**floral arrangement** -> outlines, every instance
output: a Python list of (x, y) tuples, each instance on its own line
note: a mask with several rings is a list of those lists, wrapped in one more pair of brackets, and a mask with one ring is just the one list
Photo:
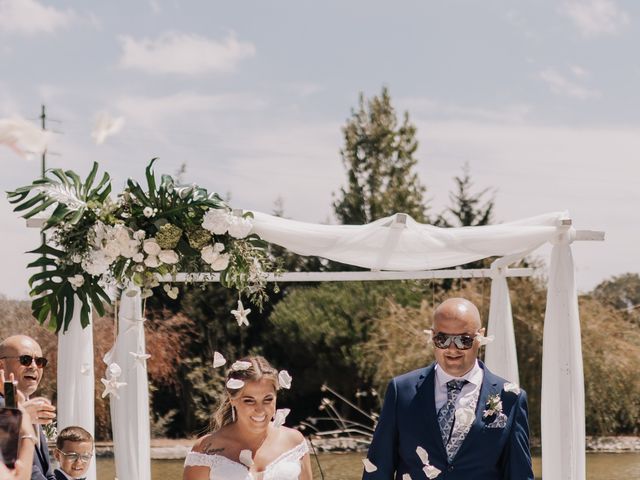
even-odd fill
[[(9, 200), (25, 219), (41, 213), (49, 214), (41, 230), (49, 233), (49, 242), (30, 252), (41, 256), (27, 267), (43, 269), (29, 278), (32, 300), (32, 313), (42, 325), (47, 319), (52, 330), (67, 329), (73, 315), (76, 298), (81, 302), (81, 321), (83, 328), (89, 324), (90, 305), (100, 314), (104, 314), (104, 303), (111, 303), (105, 287), (112, 284), (126, 291), (132, 285), (139, 287), (143, 298), (149, 297), (160, 284), (159, 278), (168, 274), (174, 278), (178, 272), (219, 274), (222, 286), (235, 289), (261, 308), (266, 296), (266, 276), (276, 268), (265, 249), (266, 243), (255, 234), (251, 234), (253, 216), (250, 211), (238, 216), (217, 194), (195, 185), (178, 185), (170, 175), (164, 175), (158, 180), (153, 170), (154, 158), (146, 168), (146, 188), (129, 178), (123, 191), (114, 199), (110, 196), (112, 188), (109, 173), (104, 173), (101, 180), (95, 184), (98, 167), (96, 162), (84, 182), (75, 172), (51, 168), (42, 179), (8, 193)], [(250, 310), (244, 308), (239, 300), (240, 315), (234, 314), (239, 323), (247, 324), (246, 315)], [(176, 299), (179, 290), (169, 282), (163, 286), (169, 297)]]

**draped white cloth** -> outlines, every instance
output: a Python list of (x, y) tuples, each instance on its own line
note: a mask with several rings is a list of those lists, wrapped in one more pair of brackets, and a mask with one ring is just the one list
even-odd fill
[(542, 475), (545, 480), (573, 480), (586, 478), (585, 437), (585, 408), (583, 370), (580, 327), (576, 287), (572, 254), (569, 244), (571, 240), (571, 231), (561, 235), (552, 249), (549, 271), (549, 278), (543, 338), (543, 358), (541, 414), (542, 452)]
[(556, 212), (498, 225), (476, 227), (442, 228), (419, 223), (407, 216), (405, 224), (398, 224), (396, 220), (401, 214), (383, 218), (366, 225), (323, 225), (295, 221), (254, 211), (253, 231), (266, 241), (280, 245), (295, 253), (322, 257), (343, 263), (378, 270), (413, 271), (444, 268), (464, 264), (493, 256), (502, 256), (523, 253), (536, 248), (551, 240), (556, 233), (559, 220), (567, 216), (566, 212)]
[(139, 292), (134, 296), (122, 295), (118, 316), (118, 335), (114, 347), (105, 356), (104, 360), (107, 365), (116, 363), (122, 370), (116, 381), (127, 384), (117, 389), (118, 396), (110, 395), (110, 400), (116, 473), (117, 478), (124, 479), (151, 480), (150, 461), (150, 432), (148, 380), (145, 360), (139, 356), (146, 354), (141, 299)]
[[(81, 304), (76, 296), (73, 317), (67, 331), (58, 333), (57, 407), (57, 425), (58, 431), (70, 426), (80, 426), (93, 435), (95, 427), (94, 396), (94, 367), (93, 330), (91, 325), (83, 329), (80, 320), (80, 310)], [(87, 480), (96, 480), (95, 456), (87, 473)]]
[(519, 375), (511, 305), (507, 281), (502, 269), (495, 269), (492, 279), (489, 317), (487, 331), (488, 336), (494, 335), (494, 341), (485, 347), (485, 363), (491, 371), (513, 383), (519, 384)]

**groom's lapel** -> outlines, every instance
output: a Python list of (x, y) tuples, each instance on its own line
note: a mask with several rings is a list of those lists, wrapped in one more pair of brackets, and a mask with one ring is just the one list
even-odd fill
[[(446, 459), (446, 451), (441, 438), (440, 428), (438, 424), (435, 403), (435, 364), (432, 364), (420, 376), (416, 385), (416, 395), (415, 400), (420, 409), (420, 413), (419, 417), (424, 422), (425, 428), (426, 444), (423, 446), (429, 454), (438, 455), (438, 457)], [(438, 452), (432, 451), (435, 446)]]
[(500, 393), (503, 385), (499, 385), (499, 379), (489, 371), (486, 368), (480, 361), (480, 365), (484, 372), (483, 379), (476, 407), (476, 415), (475, 420), (467, 434), (460, 448), (456, 454), (457, 457), (472, 445), (476, 437), (480, 436), (485, 426), (483, 415), (489, 395)]

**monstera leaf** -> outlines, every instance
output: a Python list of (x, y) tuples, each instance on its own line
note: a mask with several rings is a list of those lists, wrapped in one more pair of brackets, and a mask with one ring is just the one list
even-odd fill
[[(104, 302), (110, 303), (108, 295), (98, 283), (97, 279), (83, 272), (79, 264), (68, 261), (67, 252), (45, 244), (30, 252), (41, 256), (27, 267), (42, 269), (29, 278), (30, 295), (34, 298), (32, 302), (32, 314), (42, 324), (48, 320), (48, 326), (57, 332), (62, 328), (66, 331), (73, 315), (76, 297), (80, 300), (81, 308), (80, 315), (82, 326), (86, 327), (90, 322), (89, 312), (91, 304), (100, 315), (104, 314)], [(39, 214), (51, 212), (46, 219), (42, 231), (65, 225), (72, 226), (81, 221), (91, 203), (98, 205), (104, 203), (111, 191), (110, 176), (106, 172), (98, 184), (94, 185), (99, 164), (95, 163), (84, 182), (75, 172), (69, 170), (55, 169), (48, 170), (44, 178), (35, 181), (31, 184), (7, 193), (10, 203), (15, 204), (14, 211), (21, 212), (22, 217), (27, 219)], [(81, 276), (82, 281), (77, 281), (75, 287), (68, 279), (75, 276)]]

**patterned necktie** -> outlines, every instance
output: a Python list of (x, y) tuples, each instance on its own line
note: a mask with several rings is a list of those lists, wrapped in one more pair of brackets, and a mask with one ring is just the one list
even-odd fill
[(463, 387), (469, 381), (465, 380), (450, 380), (447, 384), (447, 401), (438, 412), (437, 419), (440, 428), (444, 446), (446, 447), (449, 441), (455, 417), (455, 403)]

